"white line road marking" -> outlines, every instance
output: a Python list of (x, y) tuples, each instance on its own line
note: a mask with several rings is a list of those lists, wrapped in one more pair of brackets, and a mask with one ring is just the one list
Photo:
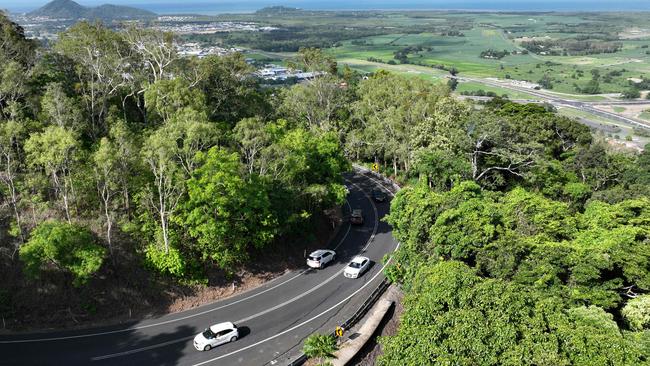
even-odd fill
[[(140, 330), (185, 320), (229, 307), (253, 298), (275, 289), (290, 282), (309, 271), (309, 269), (300, 272), (291, 278), (265, 290), (230, 303), (191, 315), (156, 323), (140, 326), (121, 329), (110, 331), (101, 332), (68, 336), (33, 339), (15, 340), (4, 341), (0, 340), (0, 344), (30, 343), (35, 342), (57, 341), (62, 340), (76, 339), (90, 337), (114, 334), (132, 331)], [(335, 248), (338, 248), (346, 239), (350, 231), (350, 225), (348, 225), (348, 229)], [(350, 203), (346, 200), (347, 205), (351, 209)], [(275, 279), (269, 282), (269, 283), (273, 282)]]
[(353, 183), (348, 180), (348, 182), (356, 187), (364, 194), (371, 204), (373, 208), (375, 216), (375, 221), (373, 231), (371, 236), (367, 242), (366, 246), (362, 249), (362, 252), (365, 252), (366, 250), (373, 241), (377, 231), (378, 227), (379, 220), (377, 207), (371, 197), (362, 189), (357, 185)]
[[(122, 356), (136, 353), (149, 350), (166, 346), (173, 344), (182, 342), (187, 341), (195, 337), (193, 335), (191, 336), (173, 340), (166, 342), (150, 346), (132, 350), (123, 352), (118, 355)], [(94, 357), (91, 359), (94, 361), (98, 361), (111, 358), (117, 356), (113, 355), (108, 355), (104, 356)]]
[[(199, 366), (231, 356), (259, 345), (281, 336), (296, 329), (305, 325), (322, 316), (346, 302), (366, 287), (376, 279), (390, 263), (392, 259), (392, 256), (381, 269), (371, 280), (367, 282), (360, 288), (340, 302), (309, 319), (286, 330), (275, 335), (240, 349), (193, 365), (191, 366)], [(394, 250), (396, 250), (400, 247), (399, 242)]]
[[(312, 293), (333, 280), (341, 274), (345, 270), (345, 266), (327, 279), (309, 290), (297, 296), (282, 303), (267, 309), (263, 311), (245, 318), (234, 321), (234, 323), (239, 324), (247, 322), (281, 308), (302, 298)], [(96, 361), (124, 356), (149, 350), (166, 346), (172, 344), (190, 339), (190, 338), (185, 338), (179, 339), (135, 349), (111, 354), (93, 357), (91, 360)], [(376, 206), (369, 195), (355, 183), (347, 181), (361, 191), (366, 197), (372, 205), (375, 215), (374, 226), (373, 231), (363, 250), (364, 252), (372, 242), (378, 229), (378, 224), (379, 220), (377, 207)], [(360, 288), (364, 288), (367, 284), (376, 278), (375, 276), (363, 286)], [(336, 248), (341, 245), (342, 240)], [(350, 226), (348, 226), (348, 231), (349, 233)], [(345, 236), (347, 237), (347, 232)]]
[[(338, 303), (309, 319), (295, 326), (275, 335), (248, 346), (221, 356), (193, 365), (194, 366), (200, 366), (238, 353), (249, 349), (276, 338), (294, 330), (322, 316), (346, 302), (372, 283), (378, 276), (382, 274), (384, 269), (391, 263), (392, 256), (381, 269), (368, 281), (361, 287), (353, 293)], [(192, 339), (195, 336), (191, 336), (150, 346), (108, 355), (93, 357), (91, 361), (97, 361), (133, 354), (185, 341)], [(400, 247), (399, 242), (395, 249), (396, 250)]]

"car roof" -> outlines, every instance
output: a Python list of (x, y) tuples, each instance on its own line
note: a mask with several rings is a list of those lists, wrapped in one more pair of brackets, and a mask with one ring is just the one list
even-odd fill
[(353, 209), (352, 213), (353, 215), (356, 214), (361, 214), (362, 212), (362, 210), (360, 209)]
[(334, 252), (330, 250), (320, 249), (311, 253), (310, 256), (320, 256), (328, 252)]
[(227, 329), (231, 329), (235, 328), (234, 324), (231, 322), (222, 322), (224, 323), (220, 323), (210, 326), (210, 330), (214, 333), (216, 333)]
[(351, 261), (351, 262), (355, 262), (360, 264), (365, 260), (369, 260), (369, 258), (362, 256), (355, 256)]

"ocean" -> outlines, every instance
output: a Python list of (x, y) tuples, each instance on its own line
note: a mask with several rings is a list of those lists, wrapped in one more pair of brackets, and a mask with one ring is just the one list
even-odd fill
[[(159, 14), (199, 14), (212, 15), (226, 13), (250, 13), (267, 6), (281, 5), (311, 10), (459, 10), (482, 11), (650, 11), (650, 0), (625, 0), (621, 1), (605, 0), (473, 0), (403, 0), (359, 0), (355, 1), (339, 0), (324, 1), (320, 0), (252, 0), (230, 1), (195, 1), (185, 2), (176, 0), (80, 0), (76, 2), (86, 6), (94, 6), (105, 3), (120, 5), (127, 5), (152, 11)], [(48, 1), (40, 0), (0, 0), (0, 7), (16, 13), (30, 11), (43, 5)]]

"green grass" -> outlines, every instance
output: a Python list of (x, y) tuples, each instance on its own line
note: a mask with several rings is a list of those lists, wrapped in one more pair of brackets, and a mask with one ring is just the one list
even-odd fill
[(639, 116), (639, 118), (650, 121), (650, 111), (643, 111)]
[(619, 127), (623, 127), (618, 121), (614, 120), (587, 112), (582, 110), (577, 109), (568, 107), (564, 108), (559, 108), (558, 113), (565, 116), (575, 118), (584, 118), (596, 122)]
[(358, 71), (367, 73), (374, 72), (378, 70), (384, 70), (397, 73), (399, 74), (427, 79), (441, 80), (449, 75), (446, 71), (415, 65), (392, 65), (368, 61), (354, 58), (348, 59), (339, 59), (338, 62), (343, 65), (347, 65), (353, 69)]
[[(366, 35), (368, 30), (376, 29), (379, 35), (359, 38), (354, 41), (366, 41), (365, 45), (352, 44), (350, 39), (338, 42), (337, 46), (326, 50), (341, 62), (346, 63), (361, 71), (370, 72), (380, 68), (402, 73), (437, 78), (446, 73), (433, 70), (428, 72), (411, 65), (384, 65), (367, 62), (368, 58), (380, 59), (384, 63), (394, 59), (395, 52), (410, 46), (420, 46), (425, 49), (417, 54), (409, 53), (409, 62), (429, 66), (443, 65), (456, 68), (462, 76), (481, 78), (490, 77), (538, 82), (546, 75), (551, 76), (553, 87), (548, 91), (565, 94), (563, 97), (586, 101), (599, 101), (607, 98), (582, 94), (576, 88), (584, 87), (592, 78), (592, 70), (597, 69), (600, 74), (600, 88), (602, 93), (618, 93), (629, 87), (628, 78), (650, 77), (650, 48), (642, 48), (650, 45), (650, 34), (644, 39), (622, 39), (623, 50), (615, 53), (578, 56), (546, 56), (531, 54), (508, 55), (499, 60), (484, 59), (479, 56), (481, 52), (488, 49), (522, 51), (521, 42), (522, 37), (574, 38), (580, 34), (604, 34), (612, 36), (631, 28), (650, 29), (650, 17), (645, 13), (600, 13), (596, 14), (526, 13), (470, 13), (426, 11), (346, 12), (327, 11), (319, 12), (306, 11), (299, 15), (291, 14), (264, 16), (253, 14), (223, 15), (212, 18), (218, 20), (249, 21), (281, 27), (314, 28), (321, 26), (362, 29)], [(443, 36), (442, 31), (451, 29), (461, 31), (464, 37)], [(621, 73), (620, 76), (604, 77), (611, 72)]]
[(540, 98), (525, 93), (504, 88), (473, 82), (460, 82), (455, 92), (459, 94), (462, 92), (467, 91), (475, 91), (482, 90), (488, 92), (493, 92), (500, 96), (506, 95), (509, 99), (518, 100), (532, 100)]
[(612, 120), (577, 109), (566, 107), (568, 108), (559, 108), (558, 113), (565, 116), (578, 119), (583, 118), (595, 123), (599, 123), (607, 127), (619, 129), (615, 132), (608, 132), (598, 133), (607, 136), (613, 136), (618, 135), (620, 140), (624, 140), (627, 136), (631, 136), (636, 145), (642, 147), (649, 143), (650, 143), (650, 138), (636, 135), (633, 127), (626, 125), (614, 120)]
[(626, 108), (624, 107), (618, 106), (614, 106), (613, 109), (615, 112), (620, 113), (626, 111)]
[[(368, 45), (353, 45), (350, 41), (342, 42), (342, 46), (331, 49), (332, 54), (341, 59), (352, 59), (365, 60), (370, 57), (379, 59), (385, 62), (392, 59), (395, 52), (408, 46), (422, 46), (426, 51), (409, 55), (409, 62), (427, 65), (440, 65), (453, 66), (463, 75), (477, 77), (496, 77), (502, 79), (509, 78), (537, 83), (545, 75), (549, 75), (553, 80), (553, 87), (550, 91), (567, 94), (581, 94), (576, 88), (584, 87), (592, 78), (591, 69), (598, 69), (601, 75), (600, 86), (602, 93), (617, 93), (628, 87), (628, 78), (638, 78), (650, 72), (650, 56), (644, 53), (650, 49), (641, 47), (650, 43), (647, 39), (624, 40), (622, 51), (612, 54), (602, 54), (582, 56), (545, 56), (530, 54), (509, 55), (499, 60), (481, 59), (480, 52), (489, 48), (500, 50), (522, 50), (516, 39), (525, 36), (548, 36), (552, 38), (575, 37), (575, 34), (548, 31), (549, 27), (557, 27), (561, 24), (579, 26), (587, 22), (599, 22), (604, 20), (586, 15), (534, 14), (463, 14), (462, 16), (471, 18), (474, 25), (470, 30), (463, 30), (465, 37), (449, 37), (434, 33), (405, 34), (397, 32), (393, 34), (362, 38)], [(648, 21), (631, 14), (619, 16), (621, 23), (611, 23), (612, 27), (625, 27), (624, 21), (644, 22), (649, 27)], [(585, 98), (576, 97), (575, 99), (597, 101), (606, 98), (585, 95)], [(609, 78), (603, 77), (611, 72), (619, 72), (623, 74)], [(509, 27), (523, 27), (527, 30), (517, 33)]]

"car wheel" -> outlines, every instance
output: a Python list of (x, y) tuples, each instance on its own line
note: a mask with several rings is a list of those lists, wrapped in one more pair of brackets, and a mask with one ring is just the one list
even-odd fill
[(232, 338), (231, 336), (230, 342), (235, 342), (238, 338), (237, 336), (233, 336)]
[(206, 345), (203, 350), (205, 351), (209, 351), (211, 348), (211, 346), (210, 345)]
[(323, 269), (324, 268), (324, 264), (321, 262), (319, 266), (319, 269)]

